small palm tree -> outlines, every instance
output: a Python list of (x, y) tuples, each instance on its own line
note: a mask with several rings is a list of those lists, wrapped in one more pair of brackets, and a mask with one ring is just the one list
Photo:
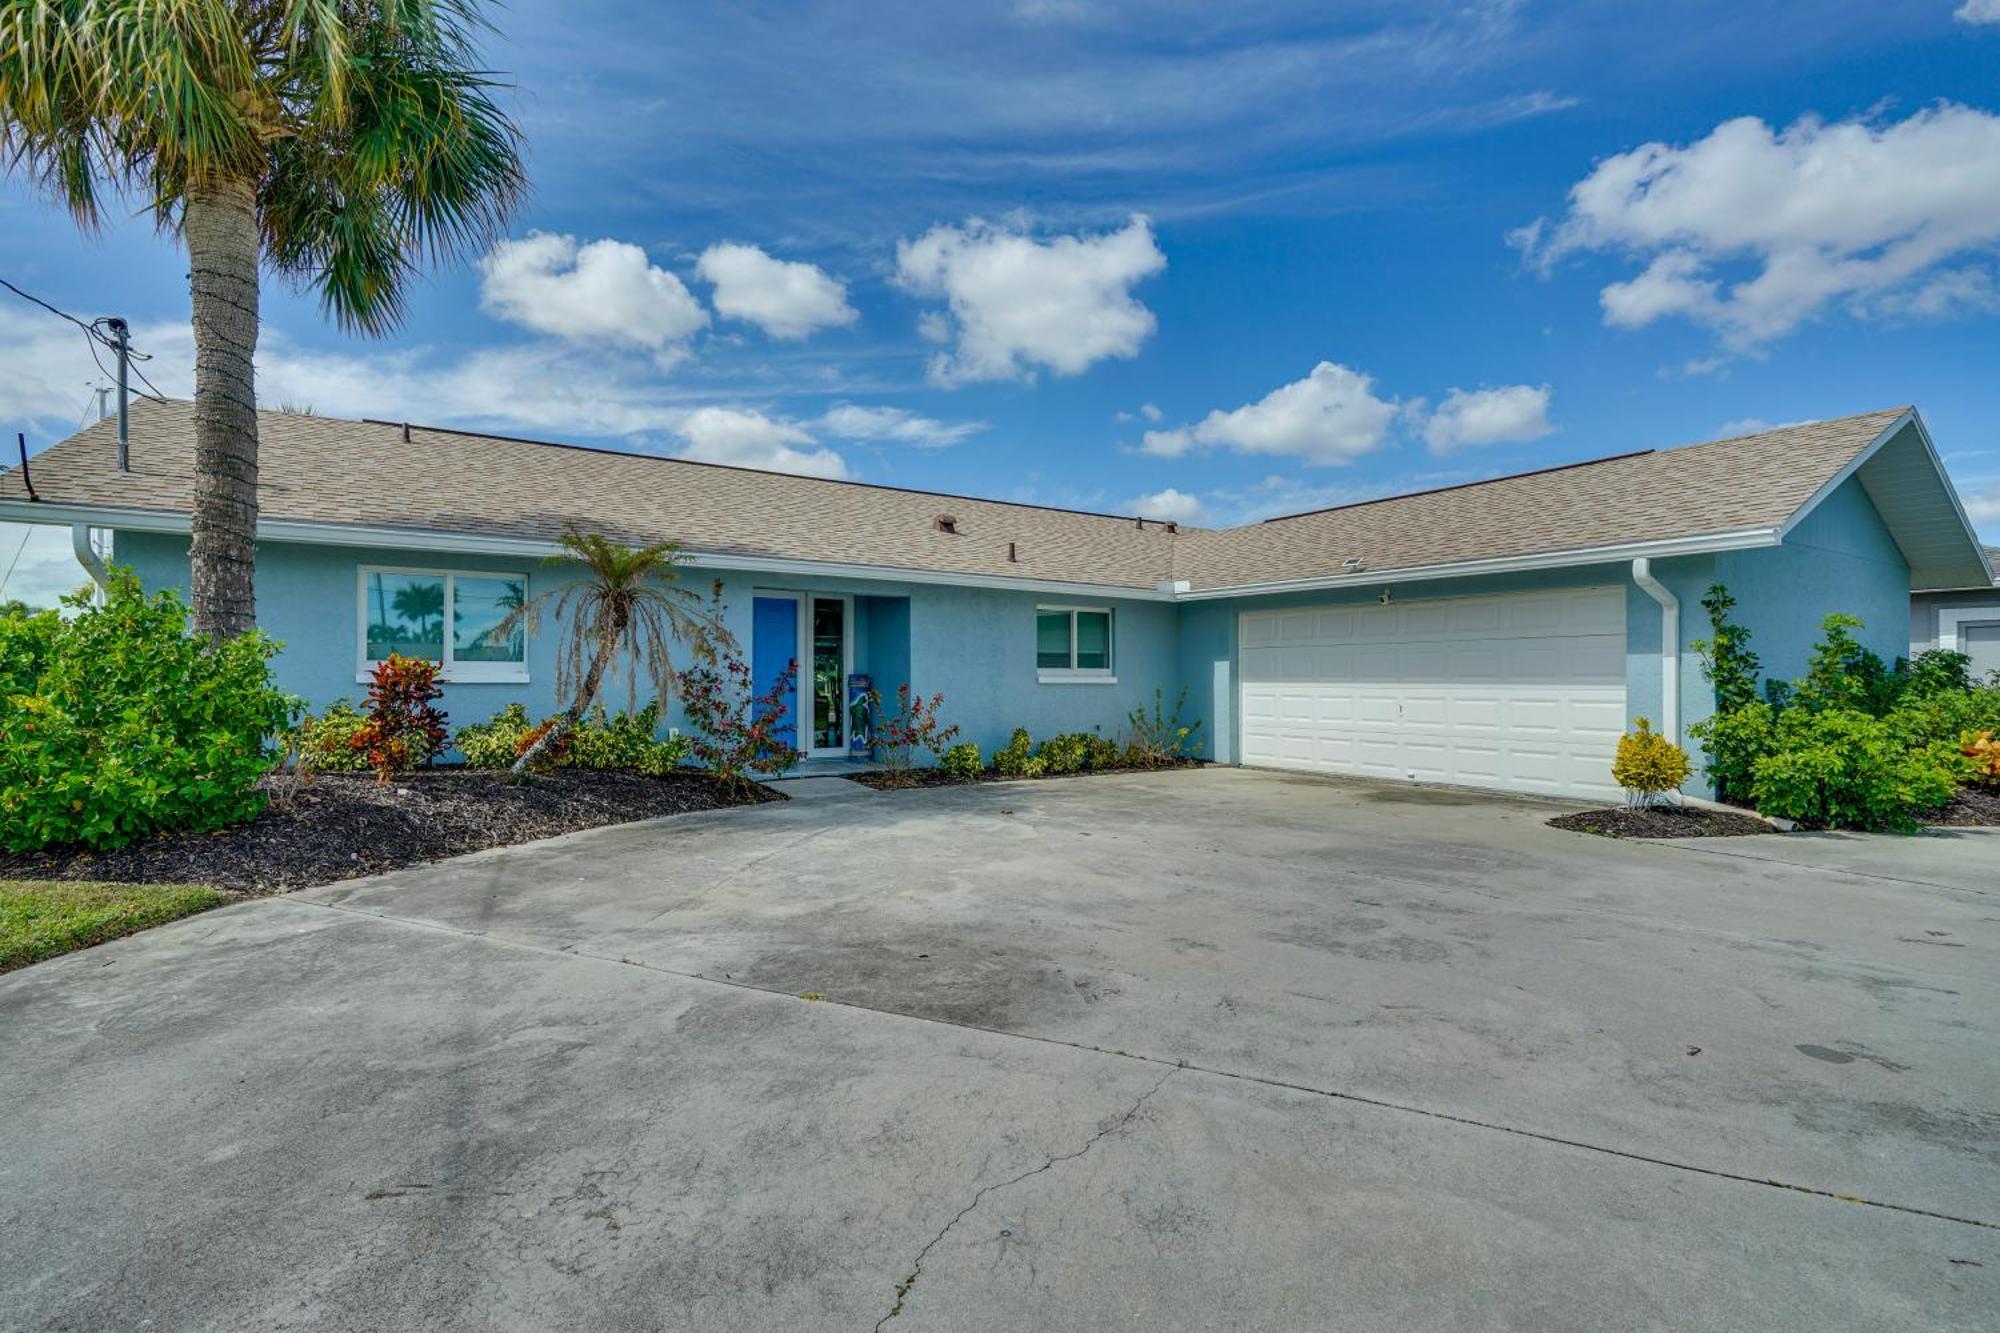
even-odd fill
[(730, 641), (726, 631), (692, 592), (678, 585), (679, 546), (665, 541), (632, 549), (598, 535), (572, 532), (559, 539), (564, 552), (545, 562), (554, 566), (580, 565), (584, 577), (539, 594), (509, 613), (494, 630), (497, 635), (523, 625), (532, 632), (543, 613), (552, 612), (564, 629), (557, 660), (556, 692), (570, 704), (517, 760), (512, 773), (520, 776), (540, 754), (575, 726), (596, 700), (608, 669), (621, 654), (629, 659), (627, 711), (636, 706), (638, 683), (642, 675), (650, 681), (655, 699), (668, 699), (676, 673), (669, 654), (673, 643), (687, 642), (700, 660), (714, 661), (716, 643)]
[(258, 337), (260, 264), (319, 292), (324, 307), (343, 328), (378, 335), (396, 326), (417, 261), (483, 244), (500, 230), (524, 187), (518, 131), (492, 99), (493, 80), (477, 68), (473, 37), (484, 27), (483, 0), (6, 0), (0, 7), (0, 153), (60, 199), (87, 231), (98, 227), (103, 191), (132, 191), (188, 249), (194, 330), (196, 467), (191, 548), (193, 628), (218, 640), (253, 627), (258, 430), (252, 362)]

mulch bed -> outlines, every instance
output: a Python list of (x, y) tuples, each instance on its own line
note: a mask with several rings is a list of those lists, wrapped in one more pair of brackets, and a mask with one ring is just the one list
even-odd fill
[(1926, 825), (1954, 827), (2000, 827), (2000, 789), (1967, 786), (1961, 788), (1955, 798), (1937, 811), (1922, 820)]
[(950, 774), (935, 768), (912, 768), (897, 774), (886, 771), (866, 772), (852, 775), (848, 780), (882, 791), (932, 787), (945, 787), (1001, 781), (1038, 781), (1122, 773), (1145, 773), (1200, 766), (1200, 761), (1191, 759), (1175, 764), (1102, 768), (1065, 774), (1049, 774), (1030, 777), (1023, 775), (1003, 775), (988, 769), (971, 776)]
[(1546, 821), (1550, 827), (1616, 838), (1674, 838), (1739, 836), (1777, 832), (1770, 824), (1752, 815), (1688, 806), (1658, 806), (1641, 808), (1617, 807), (1559, 816)]
[(785, 799), (759, 785), (735, 795), (704, 773), (656, 777), (620, 770), (560, 770), (522, 786), (509, 785), (496, 773), (446, 770), (421, 771), (385, 787), (366, 775), (323, 774), (305, 782), (289, 800), (276, 800), (254, 821), (206, 834), (161, 834), (114, 851), (96, 852), (75, 848), (0, 855), (0, 878), (203, 884), (261, 894), (307, 887), (470, 852), (631, 820)]

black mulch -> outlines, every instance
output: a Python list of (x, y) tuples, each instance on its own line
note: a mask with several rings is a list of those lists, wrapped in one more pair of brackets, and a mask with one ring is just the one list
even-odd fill
[(510, 845), (591, 827), (785, 798), (758, 785), (734, 795), (705, 773), (654, 778), (627, 771), (562, 770), (516, 787), (491, 771), (423, 771), (383, 787), (366, 775), (320, 775), (301, 785), (289, 800), (275, 799), (256, 820), (212, 833), (156, 835), (116, 851), (94, 852), (77, 848), (0, 855), (0, 878), (201, 883), (250, 892), (274, 892), (327, 883), (496, 846)]
[(881, 791), (925, 787), (944, 787), (1000, 781), (1035, 781), (1106, 774), (1158, 772), (1181, 768), (1200, 766), (1200, 761), (1189, 759), (1175, 764), (1102, 768), (1066, 774), (1048, 774), (1030, 778), (1020, 775), (1003, 775), (989, 769), (971, 776), (950, 774), (936, 768), (911, 768), (899, 774), (886, 771), (874, 771), (852, 775), (849, 780)]
[(1771, 833), (1777, 831), (1765, 821), (1753, 815), (1688, 806), (1657, 806), (1640, 808), (1617, 807), (1559, 816), (1546, 821), (1550, 827), (1616, 838), (1671, 838), (1735, 836)]
[(1954, 799), (1922, 821), (1927, 825), (1959, 827), (2000, 827), (2000, 788), (1967, 786), (1961, 788)]

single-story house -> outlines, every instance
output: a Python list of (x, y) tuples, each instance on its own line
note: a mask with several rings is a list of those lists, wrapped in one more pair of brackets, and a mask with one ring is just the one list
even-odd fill
[[(1940, 587), (1916, 591), (1911, 598), (1910, 655), (1932, 648), (1963, 652), (1970, 658), (1970, 670), (1978, 679), (2000, 672), (2000, 583), (1992, 580), (1960, 587)], [(1988, 566), (2000, 570), (2000, 547), (1985, 548)]]
[[(1640, 714), (1676, 737), (1712, 709), (1690, 642), (1708, 632), (1699, 601), (1712, 582), (1727, 585), (1771, 675), (1798, 674), (1827, 612), (1859, 615), (1867, 644), (1890, 659), (1904, 653), (1912, 589), (1989, 585), (1994, 576), (1916, 411), (1899, 408), (1685, 447), (1635, 453), (1220, 529), (798, 476), (391, 422), (263, 413), (257, 589), (260, 624), (284, 644), (280, 681), (316, 706), (362, 693), (371, 662), (392, 650), (441, 661), (454, 725), (484, 718), (512, 700), (553, 712), (554, 631), (498, 642), (491, 632), (509, 606), (570, 575), (543, 562), (571, 526), (630, 542), (681, 542), (697, 589), (719, 579), (731, 629), (765, 681), (794, 658), (802, 665), (797, 739), (814, 756), (847, 753), (844, 678), (865, 673), (886, 696), (902, 683), (945, 695), (944, 716), (989, 753), (1014, 730), (1122, 732), (1130, 711), (1185, 692), (1208, 759), (1223, 763), (1398, 778), (1594, 798), (1617, 794), (1608, 773), (1616, 738)], [(194, 432), (190, 404), (142, 402), (131, 414), (129, 471), (119, 469), (112, 424), (97, 424), (0, 477), (0, 518), (71, 525), (86, 558), (96, 529), (149, 586), (187, 585)]]

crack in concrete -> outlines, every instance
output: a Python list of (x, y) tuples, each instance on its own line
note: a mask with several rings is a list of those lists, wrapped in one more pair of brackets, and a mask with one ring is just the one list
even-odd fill
[(901, 1314), (909, 1294), (921, 1276), (924, 1261), (935, 1247), (963, 1220), (977, 1209), (987, 1197), (1088, 1154), (1102, 1140), (1121, 1131), (1136, 1117), (1146, 1104), (1182, 1067), (1170, 1068), (1149, 1088), (1138, 1096), (1127, 1110), (1115, 1120), (1102, 1126), (1076, 1151), (1049, 1157), (1040, 1165), (1008, 1179), (980, 1187), (968, 1203), (949, 1219), (918, 1252), (907, 1275), (896, 1284), (894, 1304), (873, 1326), (875, 1333)]
[[(2000, 1232), (2000, 1222), (1965, 1216), (1673, 1159), (1349, 1091), (1100, 1046), (1062, 1038), (991, 1027), (947, 1018), (864, 1005), (831, 997), (819, 1001), (833, 1007), (970, 1031), (1148, 1064), (1169, 1066), (1169, 1074), (1182, 1070), (1417, 1116), (1708, 1177), (1771, 1188), (1903, 1214)], [(336, 904), (296, 898), (269, 898), (242, 905), (246, 910), (268, 905), (334, 912), (380, 923), (444, 934), (574, 961), (580, 960), (633, 968), (678, 979), (797, 1000), (791, 992), (737, 980), (680, 971), (626, 957), (574, 951), (456, 926)]]

